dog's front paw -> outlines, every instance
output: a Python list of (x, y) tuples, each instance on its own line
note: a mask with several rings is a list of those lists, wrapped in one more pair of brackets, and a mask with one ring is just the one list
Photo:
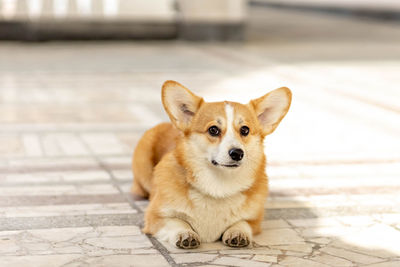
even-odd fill
[(200, 239), (197, 233), (196, 233), (192, 231), (188, 231), (186, 232), (182, 232), (177, 235), (177, 239), (176, 243), (175, 243), (178, 248), (188, 249), (192, 249), (197, 248), (200, 244)]
[(232, 247), (244, 247), (249, 245), (250, 243), (250, 237), (248, 236), (244, 233), (240, 231), (236, 230), (232, 230), (228, 229), (223, 235), (222, 240), (225, 245)]

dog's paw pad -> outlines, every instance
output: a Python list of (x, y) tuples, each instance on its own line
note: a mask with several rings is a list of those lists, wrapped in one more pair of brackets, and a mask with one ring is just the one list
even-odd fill
[(178, 234), (178, 235), (176, 243), (176, 246), (180, 248), (187, 249), (192, 249), (197, 248), (200, 244), (200, 239), (198, 235), (196, 233), (192, 232), (185, 232)]
[(250, 244), (250, 240), (248, 236), (245, 234), (239, 231), (234, 231), (230, 233), (225, 233), (223, 236), (223, 243), (227, 245), (227, 246), (236, 247), (244, 247), (249, 245)]

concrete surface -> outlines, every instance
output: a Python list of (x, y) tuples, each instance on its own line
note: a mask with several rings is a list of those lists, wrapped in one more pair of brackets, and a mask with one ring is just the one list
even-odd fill
[[(400, 30), (398, 25), (372, 21), (256, 8), (251, 11), (249, 42), (241, 44), (206, 44), (177, 42), (37, 43), (0, 43), (0, 266), (381, 266), (400, 266), (400, 92)], [(141, 233), (140, 229), (147, 201), (134, 199), (128, 193), (132, 178), (130, 168), (131, 154), (140, 135), (151, 126), (167, 119), (160, 102), (160, 85), (167, 79), (177, 80), (208, 100), (227, 99), (244, 102), (279, 86), (288, 86), (294, 93), (292, 108), (278, 129), (266, 141), (270, 182), (270, 195), (265, 204), (266, 214), (262, 234), (258, 235), (252, 248), (231, 249), (219, 243), (203, 244), (199, 249), (188, 251), (173, 248)]]

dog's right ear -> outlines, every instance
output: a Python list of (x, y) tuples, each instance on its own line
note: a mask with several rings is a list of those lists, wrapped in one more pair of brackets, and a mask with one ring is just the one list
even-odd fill
[(189, 128), (191, 122), (195, 114), (198, 110), (203, 100), (202, 98), (197, 96), (190, 91), (182, 85), (174, 81), (168, 80), (163, 84), (162, 89), (162, 101), (163, 105), (173, 124), (179, 129), (183, 131)]

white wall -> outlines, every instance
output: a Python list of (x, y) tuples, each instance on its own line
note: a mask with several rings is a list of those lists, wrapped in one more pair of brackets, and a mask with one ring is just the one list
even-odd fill
[(76, 18), (83, 19), (104, 19), (152, 21), (172, 21), (176, 19), (176, 12), (173, 7), (174, 0), (0, 0), (0, 19), (11, 20), (17, 20), (54, 19)]

